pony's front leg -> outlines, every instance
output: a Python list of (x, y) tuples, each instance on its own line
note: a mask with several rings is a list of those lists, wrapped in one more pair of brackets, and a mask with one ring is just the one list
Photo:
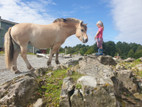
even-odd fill
[(59, 59), (58, 61), (59, 49), (56, 53), (56, 59), (55, 60), (56, 64), (60, 64)]
[(54, 54), (52, 49), (50, 49), (50, 55), (48, 60), (47, 63), (48, 66), (51, 65), (51, 61)]
[(58, 58), (58, 53), (57, 53), (59, 50), (61, 44), (57, 44), (53, 46), (54, 47), (50, 49), (50, 55), (49, 59), (47, 63), (48, 66), (51, 65), (52, 57), (55, 52), (56, 54), (56, 58), (59, 63)]

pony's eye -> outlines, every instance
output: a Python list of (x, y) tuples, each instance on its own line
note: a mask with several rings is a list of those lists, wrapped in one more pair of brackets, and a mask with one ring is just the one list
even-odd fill
[(81, 29), (82, 32), (84, 32), (84, 29)]

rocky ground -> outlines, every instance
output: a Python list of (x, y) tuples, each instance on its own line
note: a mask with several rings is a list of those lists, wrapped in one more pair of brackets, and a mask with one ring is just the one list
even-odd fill
[[(55, 66), (52, 68), (46, 68), (48, 67), (38, 69), (33, 73), (22, 74), (22, 76), (19, 76), (7, 82), (0, 86), (0, 104), (7, 107), (8, 106), (16, 107), (23, 106), (28, 107), (30, 104), (30, 107), (59, 107), (57, 106), (64, 107), (141, 107), (142, 103), (142, 58), (136, 60), (131, 58), (124, 60), (119, 60), (115, 59), (110, 56), (97, 56), (89, 55), (82, 58), (80, 56), (69, 59), (64, 59), (60, 58), (60, 61), (62, 61), (62, 65)], [(43, 62), (44, 57), (39, 61)], [(32, 63), (37, 63), (35, 59), (32, 59), (35, 61)], [(0, 72), (6, 72), (5, 70)], [(38, 67), (40, 65), (34, 67)], [(46, 65), (46, 60), (45, 63)]]
[[(21, 74), (15, 74), (15, 73), (10, 71), (6, 69), (4, 57), (4, 55), (0, 55), (0, 85), (6, 82), (7, 81), (12, 80), (13, 78), (27, 74), (29, 72), (26, 67), (25, 63), (21, 57), (20, 55), (18, 58), (17, 63), (18, 65), (18, 69), (23, 73)], [(31, 64), (35, 69), (40, 68), (47, 68), (47, 61), (48, 59), (44, 57), (38, 57), (35, 55), (29, 55), (27, 56), (29, 60), (29, 61)], [(76, 56), (72, 58), (67, 58), (59, 57), (60, 64), (61, 62), (62, 64), (68, 62), (68, 61), (77, 59), (81, 57), (82, 56)], [(55, 63), (55, 57), (54, 56), (52, 60), (52, 64), (53, 66), (57, 65)]]

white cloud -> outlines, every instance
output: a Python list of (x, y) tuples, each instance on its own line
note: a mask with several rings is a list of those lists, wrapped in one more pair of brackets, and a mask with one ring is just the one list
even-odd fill
[[(48, 14), (48, 5), (56, 5), (56, 3), (51, 0), (27, 0), (29, 1), (21, 0), (0, 0), (0, 15), (2, 19), (4, 19), (12, 21), (19, 23), (31, 23), (44, 24), (48, 24), (52, 22), (52, 21), (56, 19), (56, 18), (53, 17), (52, 14)], [(73, 36), (72, 36), (68, 38), (62, 46), (75, 46), (77, 44), (83, 44), (77, 37)], [(75, 11), (71, 10), (73, 11), (65, 11), (61, 12), (62, 14), (63, 15), (59, 17), (65, 16), (69, 16)], [(89, 45), (89, 42), (88, 43)]]
[(112, 12), (113, 17), (114, 21), (115, 24), (118, 31), (119, 31), (119, 35), (115, 38), (120, 41), (132, 42), (141, 43), (142, 45), (142, 13), (141, 15), (142, 9), (142, 0), (111, 0)]
[(13, 21), (20, 23), (25, 22), (41, 24), (48, 24), (52, 22), (55, 18), (48, 14), (47, 13), (46, 6), (50, 4), (51, 5), (55, 5), (57, 4), (51, 1), (53, 0), (41, 0), (33, 1), (35, 0), (31, 1), (33, 0), (26, 2), (21, 1), (23, 0), (0, 0), (0, 16), (4, 19), (10, 20)]

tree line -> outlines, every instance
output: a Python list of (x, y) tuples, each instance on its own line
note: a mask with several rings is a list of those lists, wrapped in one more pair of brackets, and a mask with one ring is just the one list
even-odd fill
[[(113, 57), (118, 55), (122, 57), (120, 58), (124, 58), (122, 59), (130, 57), (134, 58), (138, 58), (142, 57), (142, 45), (134, 43), (119, 42), (115, 43), (112, 41), (107, 41), (109, 42), (104, 42), (103, 45), (104, 54), (107, 55), (113, 56)], [(97, 52), (97, 45), (96, 43), (93, 45), (92, 46), (79, 44), (73, 47), (67, 46), (63, 48), (60, 48), (60, 53), (65, 53), (66, 51), (66, 54), (78, 54), (85, 55), (95, 53)]]

